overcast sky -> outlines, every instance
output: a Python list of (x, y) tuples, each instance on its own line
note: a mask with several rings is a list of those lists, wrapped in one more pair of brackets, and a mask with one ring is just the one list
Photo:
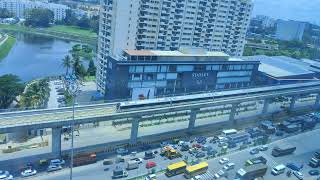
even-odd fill
[(284, 19), (288, 19), (304, 21), (308, 21), (313, 23), (320, 24), (320, 0), (254, 0), (254, 8), (253, 15), (267, 15), (275, 18)]

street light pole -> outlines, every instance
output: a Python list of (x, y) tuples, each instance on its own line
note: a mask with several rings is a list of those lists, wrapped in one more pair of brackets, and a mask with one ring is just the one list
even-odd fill
[(74, 74), (70, 75), (67, 75), (64, 80), (65, 80), (66, 88), (69, 94), (72, 95), (72, 112), (71, 131), (71, 145), (70, 170), (70, 180), (72, 180), (73, 176), (73, 172), (74, 154), (74, 135), (75, 117), (75, 107), (76, 97), (79, 92), (79, 84), (77, 78)]

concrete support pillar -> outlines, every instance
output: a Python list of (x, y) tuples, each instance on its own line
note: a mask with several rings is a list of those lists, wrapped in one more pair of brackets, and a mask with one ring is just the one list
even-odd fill
[(236, 124), (236, 122), (235, 117), (237, 108), (239, 104), (237, 103), (233, 104), (232, 105), (231, 110), (229, 118), (230, 123), (235, 124)]
[(319, 108), (320, 98), (320, 94), (317, 94), (315, 104), (314, 103), (315, 108)]
[(195, 125), (196, 117), (199, 110), (200, 109), (192, 109), (190, 113), (189, 123), (188, 128), (188, 132), (192, 132), (193, 128), (194, 130)]
[(293, 96), (291, 99), (290, 104), (289, 111), (293, 111), (295, 107), (295, 103), (298, 98), (299, 97)]
[(265, 99), (264, 102), (263, 110), (262, 111), (262, 115), (266, 114), (267, 113), (268, 113), (269, 106), (270, 100), (271, 99)]
[(134, 117), (132, 120), (132, 125), (131, 129), (130, 142), (128, 143), (132, 144), (136, 144), (137, 143), (138, 133), (139, 127), (139, 123), (140, 117)]
[(60, 157), (61, 155), (61, 138), (62, 128), (60, 127), (55, 127), (57, 128), (52, 128), (52, 143), (51, 141), (52, 149), (52, 154), (57, 157)]

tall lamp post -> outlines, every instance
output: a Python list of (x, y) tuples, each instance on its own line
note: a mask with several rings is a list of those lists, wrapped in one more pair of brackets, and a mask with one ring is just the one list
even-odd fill
[(72, 172), (73, 166), (74, 147), (74, 134), (75, 116), (75, 107), (76, 97), (80, 91), (79, 92), (80, 84), (75, 74), (70, 74), (72, 75), (67, 75), (64, 77), (64, 81), (66, 88), (66, 89), (68, 92), (72, 97), (72, 112), (71, 131), (71, 148), (70, 167), (70, 180), (72, 180), (73, 174), (73, 170)]

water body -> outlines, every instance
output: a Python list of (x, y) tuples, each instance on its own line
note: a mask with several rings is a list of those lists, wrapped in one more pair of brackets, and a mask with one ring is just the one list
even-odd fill
[(0, 60), (0, 75), (7, 74), (14, 74), (19, 76), (22, 81), (27, 82), (31, 80), (44, 77), (61, 75), (65, 73), (65, 70), (62, 65), (62, 59), (70, 52), (68, 52), (76, 42), (68, 41), (55, 38), (23, 33), (16, 33), (15, 36), (17, 40), (16, 43), (6, 58)]

